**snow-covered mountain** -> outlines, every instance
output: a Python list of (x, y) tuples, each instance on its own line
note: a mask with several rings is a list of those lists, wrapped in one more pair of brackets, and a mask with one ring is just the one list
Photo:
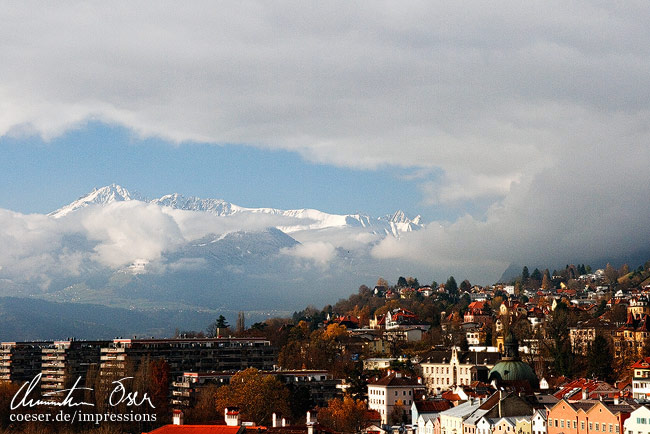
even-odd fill
[(10, 252), (0, 257), (0, 296), (36, 297), (59, 302), (90, 303), (124, 308), (143, 307), (157, 309), (173, 306), (196, 309), (256, 310), (299, 309), (310, 303), (328, 303), (347, 294), (361, 283), (372, 283), (378, 276), (425, 275), (419, 264), (389, 260), (373, 255), (374, 247), (388, 237), (397, 237), (423, 227), (419, 217), (410, 220), (402, 211), (381, 217), (373, 217), (362, 213), (332, 214), (314, 209), (245, 208), (219, 199), (204, 199), (171, 194), (148, 200), (116, 184), (99, 188), (46, 216), (11, 214), (12, 232), (8, 235)]
[(113, 202), (122, 201), (137, 200), (165, 207), (182, 210), (207, 212), (219, 216), (231, 216), (239, 214), (266, 214), (290, 218), (295, 224), (276, 227), (282, 231), (288, 233), (336, 228), (362, 228), (371, 233), (381, 235), (390, 235), (398, 237), (403, 233), (423, 228), (420, 215), (411, 220), (400, 210), (391, 215), (376, 218), (363, 214), (346, 214), (342, 215), (326, 213), (315, 209), (306, 209), (284, 210), (272, 208), (248, 208), (239, 206), (220, 199), (204, 199), (191, 196), (187, 197), (177, 193), (165, 195), (159, 198), (148, 200), (136, 194), (130, 193), (127, 189), (115, 184), (92, 190), (92, 192), (49, 214), (51, 217), (59, 218), (90, 205), (106, 205)]
[(94, 190), (86, 195), (59, 209), (47, 215), (57, 218), (59, 218), (69, 214), (77, 210), (93, 205), (106, 205), (113, 202), (136, 200), (143, 200), (139, 195), (130, 193), (128, 190), (116, 184), (111, 184)]

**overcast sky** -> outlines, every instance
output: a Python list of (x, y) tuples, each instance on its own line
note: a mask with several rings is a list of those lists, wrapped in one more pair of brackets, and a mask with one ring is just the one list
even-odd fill
[(647, 248), (650, 232), (650, 6), (645, 2), (476, 2), (189, 2), (149, 2), (13, 2), (2, 5), (0, 35), (0, 147), (5, 158), (0, 163), (0, 207), (24, 213), (49, 211), (96, 187), (114, 182), (150, 196), (173, 192), (222, 198), (241, 205), (289, 208), (312, 207), (338, 213), (362, 211), (377, 215), (403, 208), (411, 215), (422, 214), (430, 224), (426, 230), (398, 240), (387, 240), (373, 250), (379, 258), (403, 258), (438, 267), (490, 269), (515, 261), (560, 263), (621, 255)]

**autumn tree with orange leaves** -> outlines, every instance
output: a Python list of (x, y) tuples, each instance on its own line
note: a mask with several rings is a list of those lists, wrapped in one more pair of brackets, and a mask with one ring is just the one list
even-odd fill
[(368, 422), (367, 409), (366, 404), (360, 400), (355, 400), (349, 397), (345, 397), (342, 399), (333, 399), (328, 402), (328, 406), (320, 410), (318, 414), (319, 423), (337, 432), (356, 433), (360, 431), (367, 426)]
[(243, 421), (252, 421), (259, 425), (270, 424), (274, 412), (283, 415), (290, 415), (290, 410), (288, 405), (289, 395), (288, 390), (278, 379), (271, 375), (264, 375), (254, 368), (249, 368), (236, 374), (232, 378), (230, 384), (217, 389), (215, 402), (218, 413), (223, 414), (225, 407), (239, 407)]

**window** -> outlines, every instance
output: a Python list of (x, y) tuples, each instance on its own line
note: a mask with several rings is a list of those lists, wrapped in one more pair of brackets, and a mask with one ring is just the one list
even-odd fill
[(560, 428), (564, 428), (564, 420), (560, 420)]
[(583, 421), (581, 421), (581, 430), (585, 430), (585, 422)]
[(590, 431), (593, 430), (593, 422), (589, 422), (589, 429)]
[(577, 421), (574, 420), (573, 423), (573, 428), (576, 429), (577, 429)]

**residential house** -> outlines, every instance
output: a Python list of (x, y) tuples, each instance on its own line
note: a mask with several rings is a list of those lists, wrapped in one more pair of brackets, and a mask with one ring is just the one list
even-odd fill
[(643, 405), (630, 413), (630, 417), (625, 420), (624, 425), (624, 434), (643, 434), (650, 433), (650, 409), (647, 405)]
[(368, 384), (368, 408), (380, 412), (382, 424), (394, 423), (399, 421), (394, 420), (390, 420), (394, 413), (401, 413), (398, 419), (403, 420), (410, 419), (412, 404), (416, 395), (416, 390), (422, 388), (418, 381), (401, 375), (400, 373), (390, 373), (390, 374), (378, 380)]
[(479, 400), (469, 400), (454, 407), (440, 413), (440, 434), (463, 434), (464, 421), (474, 413), (483, 403)]
[(570, 402), (563, 399), (548, 409), (547, 420), (548, 434), (602, 434), (607, 433), (618, 434), (622, 432), (624, 422), (637, 407), (638, 405), (616, 400), (611, 401), (589, 400)]
[(435, 420), (439, 417), (440, 412), (447, 410), (452, 407), (449, 401), (442, 399), (437, 399), (435, 400), (415, 400), (411, 407), (411, 424), (417, 427), (417, 434), (433, 434), (434, 424)]
[(633, 371), (632, 386), (632, 395), (633, 399), (646, 401), (650, 399), (650, 357), (646, 357), (634, 363), (631, 367)]
[(617, 326), (609, 321), (601, 318), (594, 318), (589, 320), (580, 322), (574, 327), (569, 328), (570, 341), (574, 353), (577, 353), (583, 355), (587, 355), (595, 338), (599, 334), (604, 336), (615, 337)]
[(547, 412), (546, 408), (538, 408), (540, 409), (535, 409), (531, 419), (531, 434), (547, 434)]
[(645, 343), (650, 336), (650, 315), (639, 316), (635, 317), (632, 313), (628, 311), (628, 317), (626, 323), (615, 331), (614, 340), (614, 349), (615, 357), (622, 357), (626, 354), (640, 356), (642, 355)]

